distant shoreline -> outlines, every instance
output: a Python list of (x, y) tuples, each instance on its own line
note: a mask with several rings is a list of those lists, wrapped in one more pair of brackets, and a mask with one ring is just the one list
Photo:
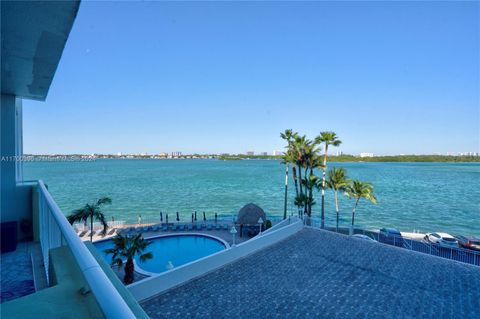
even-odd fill
[[(158, 160), (175, 159), (179, 160), (192, 159), (206, 159), (227, 161), (244, 160), (281, 160), (282, 156), (264, 155), (218, 155), (214, 154), (208, 155), (198, 155), (198, 154), (178, 156), (174, 157), (154, 155), (120, 155), (98, 154), (89, 155), (81, 154), (66, 154), (44, 155), (36, 155), (28, 154), (21, 157), (9, 158), (2, 158), (1, 161), (21, 161), (25, 162), (42, 161), (71, 161), (76, 160), (91, 161), (97, 159), (135, 159)], [(436, 155), (406, 155), (384, 156), (363, 157), (351, 155), (341, 155), (337, 156), (329, 156), (329, 162), (402, 162), (406, 163), (411, 162), (439, 162), (462, 163), (480, 163), (480, 156), (458, 156)]]

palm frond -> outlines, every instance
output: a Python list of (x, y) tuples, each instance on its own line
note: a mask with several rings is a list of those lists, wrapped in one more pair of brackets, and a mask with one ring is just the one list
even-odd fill
[(145, 262), (145, 261), (153, 258), (153, 254), (150, 252), (143, 254), (139, 256), (139, 258), (141, 262)]

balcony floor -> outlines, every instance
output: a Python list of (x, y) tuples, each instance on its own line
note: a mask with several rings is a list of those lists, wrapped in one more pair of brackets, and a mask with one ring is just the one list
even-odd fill
[(37, 244), (33, 242), (18, 243), (16, 251), (2, 254), (0, 263), (1, 275), (1, 283), (0, 287), (1, 293), (0, 301), (1, 303), (15, 299), (35, 292), (31, 256), (31, 252), (35, 249)]

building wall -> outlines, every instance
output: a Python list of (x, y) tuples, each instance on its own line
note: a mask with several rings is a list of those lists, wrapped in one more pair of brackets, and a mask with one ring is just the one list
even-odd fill
[(18, 234), (21, 239), (23, 235), (20, 230), (20, 223), (22, 219), (32, 219), (31, 211), (32, 203), (32, 187), (23, 183), (23, 173), (21, 157), (23, 153), (22, 144), (22, 100), (11, 95), (5, 95), (1, 94), (1, 101), (0, 124), (0, 190), (0, 218), (1, 222), (12, 221), (17, 221), (19, 225)]

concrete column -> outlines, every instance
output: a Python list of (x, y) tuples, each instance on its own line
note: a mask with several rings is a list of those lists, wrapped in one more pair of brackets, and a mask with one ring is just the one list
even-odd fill
[[(32, 219), (31, 209), (32, 205), (31, 192), (32, 187), (29, 185), (23, 185), (23, 163), (20, 159), (23, 154), (22, 131), (22, 100), (12, 95), (7, 95), (1, 94), (0, 126), (0, 218), (1, 222), (10, 221), (17, 221), (20, 226), (21, 219)], [(18, 230), (19, 239), (23, 236), (19, 228)]]

